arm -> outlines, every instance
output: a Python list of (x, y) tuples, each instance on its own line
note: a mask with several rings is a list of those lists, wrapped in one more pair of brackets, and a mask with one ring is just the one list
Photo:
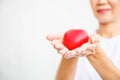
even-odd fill
[(56, 80), (74, 80), (75, 75), (78, 61), (78, 58), (75, 58), (65, 59), (63, 56), (59, 67), (58, 70), (56, 77)]
[[(78, 58), (76, 57), (68, 59), (64, 58), (64, 56), (63, 56), (60, 64), (57, 72), (55, 80), (74, 80), (75, 75), (78, 61)], [(55, 49), (60, 53), (58, 54), (65, 55), (61, 53), (67, 52), (66, 51), (66, 47), (65, 49), (64, 46), (61, 42), (62, 38), (62, 35), (48, 35), (47, 38), (50, 42), (51, 40), (51, 43)]]
[[(54, 36), (52, 37), (48, 37), (48, 41), (49, 40), (53, 42), (52, 44), (57, 51), (61, 53), (60, 54), (64, 55), (64, 58), (65, 57), (67, 58), (65, 55), (69, 55), (68, 54), (73, 56), (70, 57), (67, 57), (70, 58), (71, 59), (68, 59), (62, 58), (62, 60), (58, 69), (57, 75), (56, 76), (56, 80), (74, 80), (75, 75), (76, 71), (77, 64), (78, 60), (78, 58), (73, 57), (80, 54), (81, 54), (85, 56), (86, 55), (87, 55), (89, 51), (89, 55), (87, 56), (86, 56), (89, 61), (99, 74), (102, 78), (104, 80), (119, 80), (120, 78), (120, 71), (104, 53), (104, 50), (103, 52), (99, 45), (94, 49), (95, 45), (94, 44), (98, 43), (97, 40), (98, 38), (94, 36), (93, 35), (94, 39), (93, 40), (91, 36), (91, 41), (90, 45), (89, 43), (84, 46), (84, 45), (77, 49), (75, 49), (76, 53), (74, 53), (74, 49), (72, 53), (70, 50), (70, 54), (68, 50), (67, 54), (64, 46), (63, 48), (63, 45), (60, 46), (61, 42), (58, 37)], [(90, 53), (93, 52), (94, 52), (95, 49), (95, 53)], [(60, 38), (60, 40), (61, 39), (63, 38)], [(65, 51), (65, 54), (62, 53), (64, 53)], [(57, 39), (57, 43), (56, 41)]]
[(96, 70), (102, 78), (104, 80), (120, 80), (120, 71), (112, 62), (111, 60), (110, 62), (110, 60), (104, 53), (100, 47), (99, 45), (96, 49), (96, 53), (94, 54), (88, 55), (87, 58), (92, 65)]

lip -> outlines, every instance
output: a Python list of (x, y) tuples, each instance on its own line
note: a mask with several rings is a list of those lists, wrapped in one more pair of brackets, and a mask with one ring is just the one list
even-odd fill
[(96, 11), (100, 14), (105, 14), (109, 12), (111, 10), (109, 9), (99, 9)]

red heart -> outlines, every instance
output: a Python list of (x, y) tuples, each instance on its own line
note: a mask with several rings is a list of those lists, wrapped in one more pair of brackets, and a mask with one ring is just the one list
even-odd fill
[(81, 29), (72, 29), (70, 30), (69, 30), (64, 34), (63, 39), (63, 44), (70, 50), (74, 49), (81, 46), (83, 44), (87, 42), (88, 42), (89, 37), (88, 36), (87, 32)]

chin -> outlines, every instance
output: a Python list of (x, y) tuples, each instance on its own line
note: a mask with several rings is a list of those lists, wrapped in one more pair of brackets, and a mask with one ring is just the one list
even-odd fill
[(111, 21), (99, 21), (100, 24), (107, 24), (111, 23)]
[(111, 21), (105, 20), (99, 20), (99, 23), (109, 23)]
[(95, 15), (97, 20), (98, 20), (98, 22), (103, 24), (110, 23), (113, 21), (114, 21), (115, 17), (114, 16), (110, 14), (104, 15), (99, 15), (97, 14)]
[(109, 17), (105, 18), (100, 18), (98, 19), (99, 23), (103, 24), (107, 24), (112, 22), (113, 20)]

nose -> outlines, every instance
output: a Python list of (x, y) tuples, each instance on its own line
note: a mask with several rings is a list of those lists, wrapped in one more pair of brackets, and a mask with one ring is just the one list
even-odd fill
[(98, 4), (101, 5), (105, 5), (107, 2), (107, 0), (97, 0), (99, 1)]

